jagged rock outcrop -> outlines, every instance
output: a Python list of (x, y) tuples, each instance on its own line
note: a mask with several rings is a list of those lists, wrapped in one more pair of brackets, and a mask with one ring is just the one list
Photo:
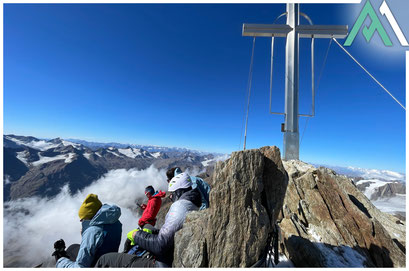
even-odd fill
[(275, 147), (263, 147), (265, 148), (235, 152), (224, 162), (217, 163), (212, 178), (212, 190), (210, 194), (210, 208), (204, 211), (194, 212), (188, 215), (182, 230), (175, 234), (175, 244), (174, 267), (249, 267), (259, 260), (266, 245), (268, 236), (277, 218), (282, 205), (288, 181), (288, 178), (281, 161), (279, 148)]
[[(299, 161), (286, 161), (284, 165), (289, 176), (289, 182), (279, 223), (282, 235), (282, 240), (280, 246), (283, 253), (293, 262), (296, 267), (337, 267), (348, 266), (405, 267), (405, 223), (395, 217), (381, 212), (373, 206), (371, 202), (364, 196), (348, 178), (336, 175), (334, 171), (323, 168), (318, 169)], [(350, 261), (351, 256), (355, 261)]]

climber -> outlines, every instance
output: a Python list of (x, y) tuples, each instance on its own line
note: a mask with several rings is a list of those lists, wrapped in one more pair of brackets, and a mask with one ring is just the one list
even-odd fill
[(208, 183), (206, 182), (202, 179), (198, 177), (189, 176), (186, 172), (182, 172), (182, 170), (178, 167), (173, 167), (166, 172), (167, 177), (167, 181), (168, 183), (174, 178), (190, 178), (192, 182), (192, 188), (198, 188), (199, 191), (201, 195), (202, 205), (201, 203), (200, 210), (201, 210), (205, 209), (209, 207), (209, 194), (211, 189)]
[(148, 199), (148, 203), (146, 204), (141, 205), (141, 209), (144, 210), (144, 211), (141, 218), (139, 219), (138, 224), (141, 228), (143, 228), (145, 224), (150, 224), (155, 227), (156, 221), (156, 217), (158, 213), (162, 203), (162, 198), (166, 196), (166, 193), (160, 190), (155, 192), (154, 188), (151, 186), (149, 186), (145, 188), (145, 194)]
[[(149, 226), (149, 230), (154, 231), (158, 230), (154, 227), (156, 223), (156, 217), (158, 213), (162, 203), (162, 198), (166, 196), (166, 193), (160, 190), (155, 192), (154, 188), (151, 186), (145, 187), (145, 194), (148, 199), (148, 204), (137, 205), (144, 211), (141, 217), (138, 222), (139, 228), (143, 228), (151, 224), (152, 227)], [(130, 250), (132, 246), (130, 237), (128, 237), (124, 244), (124, 248), (123, 252), (126, 253)]]
[[(55, 250), (53, 254), (56, 260), (56, 268), (65, 267), (76, 268), (89, 267), (93, 267), (101, 255), (110, 252), (117, 252), (120, 244), (122, 231), (122, 225), (118, 219), (121, 215), (121, 211), (119, 207), (115, 205), (102, 204), (97, 195), (93, 194), (89, 194), (84, 201), (80, 208), (78, 213), (82, 227), (81, 234), (82, 236), (81, 245), (76, 244), (72, 245), (65, 251), (65, 245), (62, 239), (55, 242), (54, 246)], [(77, 256), (72, 256), (72, 251), (78, 250)]]
[(96, 264), (96, 267), (171, 267), (173, 261), (174, 241), (174, 236), (176, 232), (182, 228), (185, 219), (188, 212), (198, 210), (201, 205), (201, 199), (199, 189), (193, 189), (191, 180), (187, 178), (173, 178), (169, 183), (168, 191), (172, 194), (172, 204), (166, 216), (164, 224), (157, 234), (152, 234), (143, 230), (133, 230), (132, 237), (134, 243), (139, 249), (146, 250), (150, 253), (141, 257), (124, 253), (109, 253), (102, 256)]

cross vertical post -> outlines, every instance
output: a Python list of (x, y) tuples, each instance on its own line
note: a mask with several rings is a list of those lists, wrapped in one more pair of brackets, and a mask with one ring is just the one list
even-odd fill
[[(299, 33), (296, 31), (290, 31), (287, 36), (286, 46), (285, 85), (285, 125), (283, 146), (284, 150), (284, 160), (299, 159), (299, 123), (298, 119), (299, 91)], [(287, 5), (287, 24), (294, 30), (299, 24), (299, 4), (289, 3)]]

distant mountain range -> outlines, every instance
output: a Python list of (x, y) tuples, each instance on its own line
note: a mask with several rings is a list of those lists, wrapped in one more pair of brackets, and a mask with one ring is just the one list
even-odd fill
[[(73, 193), (89, 185), (110, 170), (125, 168), (147, 169), (151, 164), (160, 169), (178, 166), (183, 169), (190, 168), (209, 176), (213, 170), (213, 165), (219, 160), (226, 160), (229, 156), (196, 151), (183, 148), (177, 148), (131, 144), (111, 143), (100, 143), (74, 139), (40, 139), (30, 136), (4, 135), (4, 201), (31, 196), (50, 197), (55, 196), (65, 184), (69, 184), (69, 189)], [(345, 175), (351, 178), (362, 192), (370, 199), (374, 201), (384, 199), (393, 198), (405, 195), (405, 175), (401, 173), (385, 170), (365, 169), (353, 167), (325, 166), (340, 174)]]
[(69, 189), (73, 193), (87, 186), (110, 170), (123, 168), (128, 169), (133, 168), (144, 169), (153, 164), (158, 168), (167, 168), (177, 166), (183, 168), (194, 168), (202, 172), (205, 167), (216, 162), (215, 154), (205, 153), (179, 148), (174, 148), (151, 146), (129, 145), (113, 143), (96, 143), (84, 141), (72, 141), (59, 138), (48, 140), (40, 139), (29, 136), (4, 135), (4, 201), (14, 199), (33, 196), (55, 196), (65, 184), (69, 184)]
[(312, 164), (317, 167), (322, 166), (333, 170), (339, 174), (348, 176), (349, 177), (356, 177), (364, 179), (377, 179), (387, 181), (396, 181), (405, 182), (406, 177), (405, 174), (392, 171), (388, 170), (366, 169), (355, 167), (350, 166), (348, 167), (344, 167), (328, 165), (316, 164)]
[(185, 148), (173, 147), (169, 147), (149, 145), (129, 144), (118, 143), (112, 142), (107, 143), (93, 142), (77, 139), (66, 139), (67, 141), (80, 144), (94, 150), (101, 148), (115, 147), (116, 148), (125, 148), (129, 147), (147, 150), (147, 151), (152, 152), (187, 152), (201, 154), (203, 155), (210, 154), (210, 152), (204, 152)]

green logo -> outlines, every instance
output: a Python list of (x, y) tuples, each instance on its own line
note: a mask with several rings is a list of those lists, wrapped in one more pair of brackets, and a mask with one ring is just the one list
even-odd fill
[(369, 0), (368, 0), (365, 5), (353, 27), (346, 41), (345, 40), (344, 46), (350, 46), (361, 28), (366, 18), (369, 16), (372, 22), (369, 28), (366, 25), (362, 31), (364, 36), (368, 42), (371, 40), (375, 32), (377, 30), (385, 46), (392, 46), (392, 43), (390, 39), (378, 17), (374, 9)]

